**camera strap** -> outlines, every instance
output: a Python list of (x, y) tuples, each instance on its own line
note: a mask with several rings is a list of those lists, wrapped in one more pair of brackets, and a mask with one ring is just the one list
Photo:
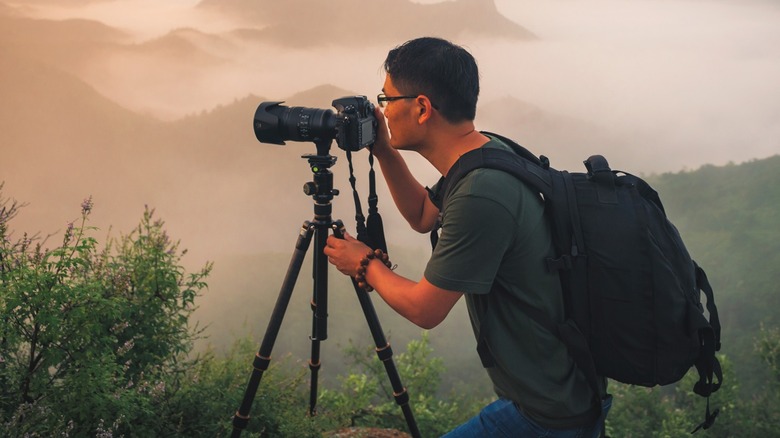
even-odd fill
[(378, 211), (378, 197), (376, 193), (376, 180), (374, 168), (373, 144), (368, 147), (369, 151), (369, 171), (368, 220), (363, 214), (360, 199), (356, 186), (356, 180), (353, 167), (351, 151), (347, 150), (346, 155), (348, 161), (350, 174), (349, 181), (352, 188), (356, 214), (355, 216), (357, 235), (357, 239), (373, 249), (380, 249), (387, 254), (387, 248), (384, 233), (382, 219)]

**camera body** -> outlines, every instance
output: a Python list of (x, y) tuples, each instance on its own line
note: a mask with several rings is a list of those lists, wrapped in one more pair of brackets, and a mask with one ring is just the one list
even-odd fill
[(335, 139), (339, 147), (346, 151), (357, 151), (374, 143), (376, 139), (377, 120), (374, 114), (374, 105), (364, 96), (349, 96), (336, 99), (331, 103), (337, 112), (327, 109), (322, 109), (299, 107), (287, 107), (280, 104), (284, 102), (264, 102), (257, 108), (254, 119), (254, 130), (259, 142), (284, 145), (286, 140), (296, 141), (329, 142)]
[(376, 135), (377, 121), (374, 114), (374, 105), (364, 96), (353, 96), (336, 99), (332, 102), (332, 106), (337, 109), (337, 132), (336, 141), (340, 148), (346, 151), (357, 151), (374, 143), (376, 139)]

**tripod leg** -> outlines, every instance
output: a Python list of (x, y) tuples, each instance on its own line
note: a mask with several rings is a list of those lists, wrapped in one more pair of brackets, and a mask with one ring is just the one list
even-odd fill
[(314, 229), (308, 220), (303, 225), (296, 244), (287, 272), (268, 325), (260, 348), (253, 362), (253, 370), (241, 405), (233, 419), (233, 437), (237, 438), (248, 424), (251, 407), (263, 374), (268, 368), (271, 358), (271, 353), (287, 308), (298, 276), (313, 235)]
[(409, 396), (407, 390), (403, 385), (399, 374), (392, 358), (393, 353), (389, 342), (387, 342), (374, 307), (370, 297), (366, 291), (358, 286), (354, 279), (352, 281), (364, 314), (375, 342), (377, 355), (379, 359), (383, 362), (385, 369), (393, 389), (393, 395), (397, 404), (401, 407), (404, 416), (412, 436), (416, 438), (421, 436), (416, 423), (413, 413), (409, 404)]
[(315, 246), (313, 261), (313, 279), (314, 289), (311, 304), (312, 312), (312, 323), (311, 352), (309, 366), (311, 372), (309, 414), (314, 417), (317, 413), (316, 408), (318, 393), (318, 373), (321, 366), (320, 355), (320, 342), (327, 339), (328, 285), (328, 264), (323, 252), (327, 242), (327, 223), (320, 223), (316, 225), (314, 234)]
[[(421, 435), (417, 426), (413, 413), (409, 404), (409, 396), (407, 390), (403, 385), (399, 374), (392, 358), (392, 349), (384, 334), (374, 307), (370, 297), (364, 289), (358, 286), (357, 282), (352, 278), (352, 283), (355, 290), (363, 312), (365, 316), (376, 346), (377, 356), (384, 365), (387, 374), (393, 390), (393, 395), (396, 402), (401, 408), (411, 434), (415, 438), (419, 438)], [(343, 228), (343, 224), (339, 221), (335, 221), (333, 228), (335, 237), (343, 238), (344, 233)]]

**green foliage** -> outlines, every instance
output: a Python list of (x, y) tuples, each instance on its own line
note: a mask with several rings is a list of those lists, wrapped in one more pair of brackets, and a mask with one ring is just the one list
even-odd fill
[[(237, 340), (223, 356), (219, 357), (212, 352), (207, 352), (194, 367), (187, 371), (185, 381), (190, 382), (178, 391), (167, 406), (168, 410), (165, 414), (176, 426), (175, 436), (187, 437), (208, 436), (228, 436), (233, 429), (231, 419), (243, 398), (251, 370), (257, 344), (246, 338)], [(308, 398), (304, 383), (306, 367), (292, 367), (287, 357), (279, 362), (273, 362), (263, 376), (252, 407), (249, 424), (245, 432), (246, 436), (273, 437), (285, 436), (294, 437), (320, 437), (322, 428), (319, 419), (307, 416)]]
[(194, 309), (194, 301), (210, 269), (210, 264), (194, 274), (185, 273), (179, 262), (183, 254), (164, 232), (162, 221), (153, 219), (153, 211), (147, 209), (138, 228), (128, 235), (112, 240), (101, 250), (92, 234), (95, 229), (86, 225), (92, 208), (91, 198), (83, 201), (80, 224), (69, 223), (59, 246), (49, 250), (38, 237), (13, 239), (8, 224), (21, 207), (18, 203), (0, 199), (0, 390), (0, 430), (11, 436), (48, 436), (56, 432), (77, 435), (89, 435), (101, 432), (153, 436), (168, 428), (158, 414), (161, 407), (184, 383), (181, 377), (197, 360), (187, 358), (198, 331), (188, 327), (188, 317)]
[[(694, 394), (692, 390), (693, 384), (698, 378), (698, 374), (693, 370), (679, 383), (671, 387), (641, 388), (610, 381), (610, 391), (614, 398), (613, 407), (607, 418), (607, 436), (636, 437), (670, 438), (687, 436), (704, 418), (706, 399)], [(720, 426), (727, 421), (729, 406), (721, 406), (722, 400), (728, 400), (728, 388), (722, 388), (711, 397), (711, 405), (722, 410), (716, 424)], [(734, 379), (727, 371), (728, 380)], [(723, 431), (722, 426), (715, 429)]]
[[(421, 339), (409, 342), (406, 352), (399, 354), (393, 359), (410, 395), (410, 404), (422, 436), (439, 436), (475, 415), (487, 401), (475, 399), (466, 393), (449, 394), (447, 401), (436, 395), (445, 369), (442, 359), (433, 355), (433, 351), (429, 345), (427, 332), (423, 332)], [(355, 426), (385, 427), (406, 430), (407, 426), (400, 409), (394, 400), (392, 388), (389, 383), (384, 366), (375, 356), (373, 349), (358, 349), (353, 346), (346, 353), (351, 357), (353, 365), (351, 372), (342, 379), (342, 385), (340, 391), (324, 391), (323, 396), (323, 405), (331, 406), (332, 414), (339, 423)]]
[[(708, 400), (695, 394), (692, 389), (699, 376), (694, 368), (679, 383), (666, 387), (645, 388), (610, 382), (610, 391), (615, 399), (607, 420), (607, 435), (617, 437), (680, 438), (690, 436), (690, 432), (703, 421)], [(775, 379), (762, 390), (749, 397), (740, 396), (739, 383), (731, 361), (723, 354), (718, 357), (724, 370), (724, 384), (709, 400), (711, 410), (719, 409), (719, 414), (714, 425), (705, 432), (697, 432), (711, 438), (722, 438), (740, 436), (780, 437), (780, 369), (771, 367)], [(763, 356), (771, 366), (771, 357), (780, 351), (780, 332), (772, 331), (764, 334), (757, 344), (757, 352)]]

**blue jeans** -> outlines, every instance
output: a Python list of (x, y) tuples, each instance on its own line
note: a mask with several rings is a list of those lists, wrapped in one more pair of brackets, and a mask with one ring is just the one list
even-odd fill
[(515, 405), (512, 401), (505, 399), (500, 399), (488, 405), (476, 416), (447, 434), (442, 438), (481, 437), (507, 437), (518, 438), (522, 437), (555, 438), (599, 438), (604, 422), (612, 403), (612, 397), (608, 397), (603, 401), (602, 414), (596, 424), (580, 428), (560, 430), (556, 429), (549, 429), (541, 426), (526, 417)]

